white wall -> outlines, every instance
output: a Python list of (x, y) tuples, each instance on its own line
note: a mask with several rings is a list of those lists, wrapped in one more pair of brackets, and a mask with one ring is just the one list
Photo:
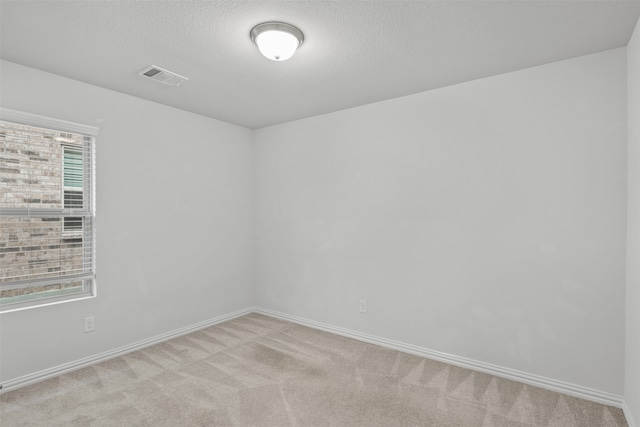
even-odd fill
[[(258, 306), (426, 348), (572, 383), (619, 396), (623, 393), (626, 186), (625, 53), (622, 48), (255, 131)], [(368, 301), (368, 314), (358, 313), (358, 300)]]
[(627, 59), (628, 145), (628, 196), (627, 233), (627, 266), (626, 289), (626, 342), (625, 375), (625, 398), (630, 427), (640, 426), (640, 379), (640, 206), (640, 33), (640, 20), (627, 48)]
[[(7, 381), (214, 318), (254, 304), (252, 132), (246, 129), (140, 99), (3, 61), (1, 65), (1, 102), (4, 107), (100, 127), (97, 143), (97, 254), (98, 298), (0, 315), (0, 381)], [(83, 317), (96, 316), (96, 332), (83, 334)], [(159, 85), (157, 90), (180, 90)]]

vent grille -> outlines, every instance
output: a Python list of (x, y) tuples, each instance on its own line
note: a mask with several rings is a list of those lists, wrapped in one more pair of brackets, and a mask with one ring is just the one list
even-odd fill
[(141, 76), (169, 86), (179, 86), (182, 82), (190, 80), (188, 78), (177, 74), (167, 70), (161, 68), (154, 65), (152, 65), (137, 73)]

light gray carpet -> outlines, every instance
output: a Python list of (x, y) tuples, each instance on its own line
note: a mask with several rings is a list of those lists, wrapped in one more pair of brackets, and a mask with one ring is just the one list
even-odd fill
[(212, 327), (23, 388), (0, 395), (0, 425), (4, 427), (25, 426), (330, 426), (396, 426), (479, 427), (500, 426), (627, 427), (621, 410), (415, 356), (383, 348), (256, 314), (251, 314)]

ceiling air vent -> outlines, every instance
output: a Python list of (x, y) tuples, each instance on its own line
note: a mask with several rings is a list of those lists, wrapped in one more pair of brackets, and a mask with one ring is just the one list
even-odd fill
[(154, 65), (152, 65), (139, 72), (138, 74), (144, 77), (146, 77), (163, 84), (171, 86), (178, 86), (184, 81), (188, 81), (188, 78), (169, 71), (163, 69)]

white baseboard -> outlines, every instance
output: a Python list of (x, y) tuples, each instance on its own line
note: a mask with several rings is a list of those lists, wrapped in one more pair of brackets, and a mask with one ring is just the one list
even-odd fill
[(628, 426), (629, 427), (636, 427), (637, 425), (634, 421), (634, 419), (627, 405), (626, 401), (623, 401), (622, 409), (626, 419)]
[(3, 383), (0, 393), (3, 393), (38, 382), (72, 371), (136, 351), (173, 338), (191, 333), (253, 312), (254, 308), (250, 307), (220, 316), (192, 325), (182, 328), (125, 346), (68, 363), (8, 381)]
[[(608, 393), (545, 377), (470, 359), (424, 348), (363, 333), (315, 321), (262, 308), (256, 308), (254, 312), (292, 322), (302, 325), (388, 348), (424, 357), (457, 366), (493, 375), (588, 400), (624, 409), (624, 401), (622, 397)], [(627, 417), (629, 412), (624, 412)], [(631, 422), (628, 427), (632, 427)]]

